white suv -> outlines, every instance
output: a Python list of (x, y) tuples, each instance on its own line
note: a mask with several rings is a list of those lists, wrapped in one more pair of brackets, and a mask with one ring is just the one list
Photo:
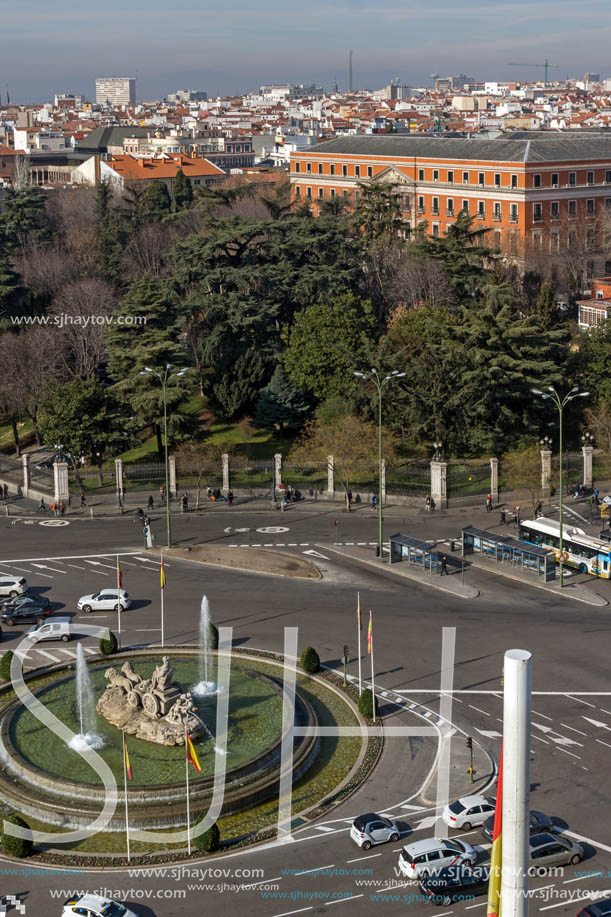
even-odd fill
[(85, 613), (89, 613), (96, 610), (110, 610), (123, 611), (127, 609), (131, 606), (131, 598), (125, 590), (121, 589), (104, 589), (97, 593), (83, 596), (78, 600), (77, 607)]
[(399, 857), (399, 868), (401, 873), (409, 878), (431, 875), (448, 866), (465, 864), (474, 865), (477, 860), (477, 854), (474, 848), (467, 843), (456, 838), (449, 839), (427, 838), (404, 846)]
[(0, 596), (8, 596), (12, 598), (23, 594), (27, 591), (28, 587), (27, 581), (24, 577), (0, 574)]
[(127, 908), (122, 904), (94, 894), (85, 894), (68, 900), (64, 903), (61, 917), (136, 917), (135, 913)]

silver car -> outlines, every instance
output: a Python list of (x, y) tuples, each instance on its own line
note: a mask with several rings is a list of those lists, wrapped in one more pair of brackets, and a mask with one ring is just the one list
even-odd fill
[(374, 813), (368, 813), (355, 819), (351, 826), (350, 833), (352, 840), (365, 850), (370, 849), (372, 845), (398, 840), (400, 835), (398, 827), (394, 821)]
[(533, 874), (540, 868), (544, 869), (550, 866), (571, 864), (575, 865), (581, 861), (584, 855), (583, 847), (565, 837), (546, 833), (530, 836), (529, 843), (530, 864), (529, 873)]

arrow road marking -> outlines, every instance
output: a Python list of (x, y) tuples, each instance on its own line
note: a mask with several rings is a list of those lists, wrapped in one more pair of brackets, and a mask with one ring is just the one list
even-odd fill
[(324, 559), (329, 559), (329, 558), (322, 554), (314, 550), (310, 549), (303, 552), (302, 553), (304, 554), (313, 556), (318, 557)]
[(603, 728), (611, 732), (611, 727), (602, 722), (592, 719), (588, 717), (582, 716), (583, 720), (584, 719), (593, 725), (598, 728)]
[(419, 830), (429, 828), (433, 826), (436, 823), (438, 816), (430, 816), (420, 821), (416, 824), (415, 829)]
[(224, 533), (226, 534), (230, 534), (232, 530), (232, 528), (231, 527), (227, 527), (224, 529)]
[(476, 728), (476, 731), (485, 737), (490, 738), (502, 738), (502, 734), (495, 731), (491, 731), (481, 730)]
[(65, 573), (67, 571), (56, 569), (44, 564), (32, 563), (32, 566), (42, 569), (45, 569), (50, 570), (53, 572), (61, 573)]

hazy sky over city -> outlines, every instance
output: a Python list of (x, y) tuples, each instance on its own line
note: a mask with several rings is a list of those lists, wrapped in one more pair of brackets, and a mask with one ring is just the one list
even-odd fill
[(211, 95), (237, 93), (259, 88), (260, 83), (313, 82), (331, 88), (336, 79), (340, 89), (348, 87), (348, 48), (353, 48), (354, 87), (379, 88), (395, 76), (412, 85), (430, 85), (430, 73), (446, 75), (463, 72), (480, 79), (535, 79), (542, 70), (507, 67), (507, 62), (541, 63), (547, 58), (561, 67), (550, 71), (550, 77), (580, 76), (589, 69), (610, 77), (611, 16), (609, 0), (481, 0), (452, 4), (445, 0), (315, 0), (297, 5), (281, 0), (228, 0), (212, 3), (208, 0), (107, 0), (102, 4), (61, 0), (23, 0), (3, 5), (0, 21), (0, 91), (4, 100), (7, 83), (13, 101), (42, 101), (56, 92), (82, 92), (91, 99), (96, 75), (138, 76), (138, 99), (157, 98), (179, 88), (203, 89)]

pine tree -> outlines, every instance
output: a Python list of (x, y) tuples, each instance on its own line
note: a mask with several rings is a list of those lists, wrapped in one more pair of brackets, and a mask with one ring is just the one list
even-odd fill
[(554, 285), (549, 281), (545, 281), (541, 286), (537, 300), (535, 309), (537, 318), (541, 327), (545, 331), (550, 331), (558, 326), (559, 318), (559, 311), (556, 302)]
[(106, 179), (98, 183), (96, 187), (96, 204), (95, 209), (98, 259), (101, 277), (108, 283), (116, 285), (118, 281), (125, 238), (122, 230), (120, 216), (113, 206), (113, 193), (111, 185)]
[(473, 229), (474, 219), (461, 210), (444, 235), (436, 237), (430, 236), (415, 242), (415, 250), (440, 261), (455, 292), (456, 297), (459, 302), (479, 294), (490, 278), (490, 266), (494, 261), (495, 256), (484, 240), (488, 230), (484, 228)]
[(0, 237), (5, 248), (9, 250), (14, 250), (32, 242), (42, 242), (46, 239), (47, 233), (44, 216), (45, 197), (41, 189), (35, 186), (31, 186), (21, 190), (8, 190), (3, 201), (3, 208), (0, 217)]
[(397, 186), (391, 183), (372, 182), (358, 184), (359, 198), (354, 211), (352, 223), (358, 234), (361, 242), (365, 247), (383, 238), (396, 237), (403, 224), (401, 210), (397, 194)]
[(171, 212), (172, 206), (171, 198), (166, 183), (159, 180), (155, 180), (147, 187), (144, 197), (144, 206), (145, 218), (150, 222), (160, 222)]
[(187, 208), (191, 205), (193, 198), (193, 193), (191, 183), (180, 168), (176, 174), (173, 186), (173, 192), (174, 210), (177, 211)]
[(266, 388), (262, 390), (258, 400), (254, 418), (254, 424), (257, 428), (276, 430), (282, 433), (286, 430), (295, 430), (300, 428), (308, 411), (308, 405), (302, 395), (290, 382), (281, 365), (278, 364), (270, 382)]

